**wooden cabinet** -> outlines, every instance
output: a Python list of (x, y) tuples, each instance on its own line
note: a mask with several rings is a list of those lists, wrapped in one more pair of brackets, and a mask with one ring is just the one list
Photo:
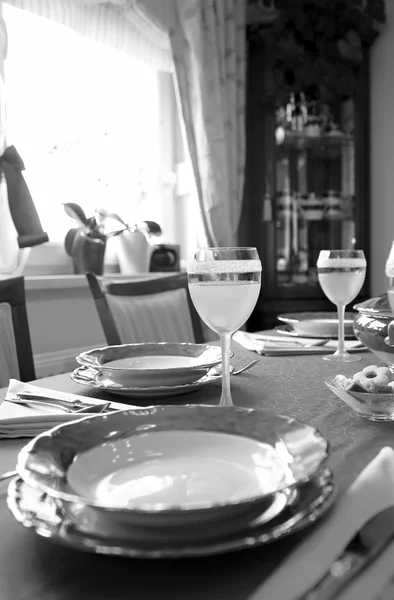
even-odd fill
[[(324, 295), (317, 280), (316, 261), (320, 249), (361, 248), (369, 259), (369, 102), (368, 51), (364, 52), (364, 57), (357, 70), (357, 79), (353, 95), (331, 94), (329, 103), (307, 89), (303, 93), (302, 82), (295, 82), (294, 91), (282, 93), (279, 102), (270, 48), (263, 41), (253, 40), (249, 44), (247, 99), (247, 148), (244, 204), (239, 233), (241, 245), (253, 245), (258, 248), (263, 267), (262, 290), (255, 310), (247, 326), (251, 331), (277, 325), (276, 315), (287, 312), (336, 310)], [(366, 298), (369, 294), (369, 274), (357, 299)]]

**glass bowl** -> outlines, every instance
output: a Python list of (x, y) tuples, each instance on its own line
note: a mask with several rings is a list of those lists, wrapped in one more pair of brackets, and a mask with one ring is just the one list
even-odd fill
[(366, 393), (349, 391), (336, 387), (333, 382), (329, 380), (325, 380), (326, 386), (344, 402), (360, 417), (369, 421), (382, 422), (394, 421), (394, 393)]

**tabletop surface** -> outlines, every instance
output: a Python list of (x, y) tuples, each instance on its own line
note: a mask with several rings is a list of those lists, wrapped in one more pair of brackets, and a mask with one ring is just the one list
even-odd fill
[[(14, 520), (6, 505), (6, 483), (0, 483), (0, 600), (103, 600), (132, 600), (189, 600), (225, 598), (229, 600), (247, 600), (272, 570), (309, 531), (300, 532), (266, 546), (206, 558), (171, 560), (148, 560), (108, 557), (79, 552), (55, 544), (24, 528)], [(260, 407), (291, 416), (318, 428), (329, 441), (331, 450), (329, 465), (333, 471), (339, 495), (343, 492), (362, 469), (384, 445), (393, 445), (394, 423), (372, 423), (359, 418), (325, 386), (324, 380), (340, 373), (348, 376), (378, 360), (368, 352), (363, 354), (360, 362), (341, 365), (324, 361), (321, 356), (261, 357), (258, 363), (248, 371), (231, 378), (234, 405), (245, 407)], [(101, 394), (73, 382), (68, 373), (40, 380), (37, 385), (53, 389), (125, 402), (125, 398)], [(205, 403), (218, 404), (220, 393), (220, 383), (216, 382), (190, 394), (164, 400), (166, 404)], [(17, 452), (28, 440), (0, 440), (0, 473), (15, 466)], [(237, 368), (259, 356), (233, 344), (235, 355), (232, 362)], [(152, 404), (158, 401), (140, 403), (135, 399), (130, 399), (130, 404)], [(1, 398), (6, 390), (0, 390)]]

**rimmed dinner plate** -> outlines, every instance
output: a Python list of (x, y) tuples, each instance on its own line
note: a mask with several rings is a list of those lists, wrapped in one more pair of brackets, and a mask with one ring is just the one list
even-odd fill
[(139, 398), (152, 399), (176, 396), (192, 392), (208, 384), (221, 380), (221, 374), (209, 370), (208, 373), (195, 381), (187, 384), (167, 386), (155, 386), (137, 387), (125, 386), (112, 380), (111, 378), (104, 376), (98, 371), (86, 366), (81, 366), (73, 371), (71, 375), (72, 380), (78, 384), (87, 386), (118, 395), (131, 398)]
[(201, 378), (213, 367), (221, 362), (221, 347), (205, 344), (161, 342), (162, 343), (140, 343), (109, 346), (101, 348), (96, 348), (82, 353), (76, 357), (77, 362), (82, 365), (90, 366), (100, 371), (103, 377), (109, 378), (113, 381), (127, 387), (175, 386), (193, 382)]
[[(338, 335), (338, 317), (336, 313), (326, 312), (301, 312), (299, 313), (290, 313), (277, 315), (278, 320), (286, 324), (291, 330), (286, 332), (287, 336), (293, 332), (296, 336), (305, 337), (326, 338), (335, 339)], [(345, 337), (354, 338), (353, 325), (355, 314), (346, 312), (344, 322)]]
[(273, 542), (307, 527), (318, 520), (332, 505), (336, 496), (332, 473), (325, 468), (306, 483), (299, 486), (284, 508), (273, 516), (266, 512), (262, 516), (250, 521), (242, 530), (230, 533), (217, 532), (212, 528), (212, 537), (203, 539), (161, 541), (134, 537), (130, 530), (122, 528), (121, 534), (94, 520), (85, 519), (84, 506), (77, 522), (65, 509), (63, 502), (31, 487), (21, 479), (15, 479), (9, 484), (7, 502), (15, 519), (28, 528), (33, 528), (38, 535), (74, 549), (100, 554), (128, 557), (157, 559), (166, 558), (181, 558), (205, 556), (256, 547)]
[(328, 441), (314, 428), (290, 418), (262, 410), (198, 405), (158, 406), (99, 415), (57, 427), (37, 437), (24, 447), (18, 455), (17, 471), (25, 481), (43, 492), (67, 502), (80, 503), (105, 513), (108, 518), (137, 527), (170, 529), (192, 526), (211, 527), (221, 521), (256, 516), (267, 509), (279, 493), (310, 480), (328, 457)]

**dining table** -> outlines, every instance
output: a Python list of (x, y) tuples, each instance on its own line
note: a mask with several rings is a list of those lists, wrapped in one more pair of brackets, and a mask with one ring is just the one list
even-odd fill
[[(16, 521), (7, 506), (7, 481), (0, 483), (0, 600), (178, 600), (204, 600), (209, 599), (248, 600), (285, 557), (320, 523), (315, 523), (302, 530), (265, 545), (206, 557), (173, 559), (144, 559), (102, 555), (74, 550), (41, 537)], [(233, 403), (237, 406), (258, 408), (289, 416), (317, 428), (329, 442), (328, 465), (333, 473), (338, 499), (361, 471), (384, 446), (392, 446), (394, 439), (394, 422), (373, 422), (361, 419), (323, 383), (338, 374), (349, 376), (369, 365), (378, 363), (376, 357), (368, 351), (360, 353), (361, 361), (354, 363), (337, 363), (324, 360), (321, 355), (277, 356), (261, 356), (242, 347), (234, 342), (232, 364), (238, 368), (258, 357), (258, 362), (245, 372), (231, 377)], [(55, 390), (128, 403), (134, 406), (147, 406), (155, 404), (219, 404), (221, 386), (220, 379), (185, 395), (152, 400), (120, 397), (74, 383), (68, 373), (37, 380), (35, 385)], [(18, 452), (29, 439), (0, 440), (0, 472), (15, 468)], [(6, 389), (2, 389), (0, 398), (4, 397)], [(329, 512), (322, 518), (329, 518)]]

